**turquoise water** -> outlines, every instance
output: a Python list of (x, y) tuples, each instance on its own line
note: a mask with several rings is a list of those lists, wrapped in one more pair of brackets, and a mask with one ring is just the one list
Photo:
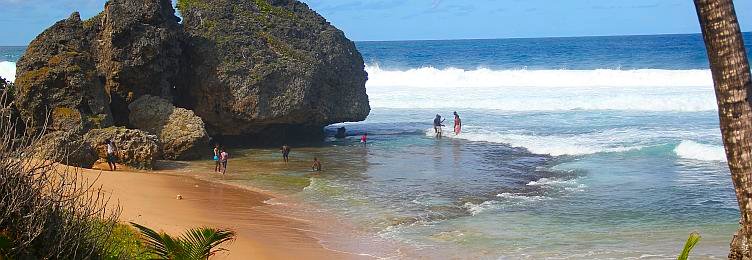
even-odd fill
[[(326, 215), (338, 216), (341, 222), (325, 223), (335, 229), (344, 222), (355, 235), (320, 235), (326, 245), (342, 250), (396, 258), (426, 257), (431, 258), (532, 259), (675, 258), (689, 233), (697, 230), (704, 237), (693, 254), (697, 258), (725, 258), (730, 238), (738, 224), (738, 210), (723, 152), (712, 85), (701, 38), (697, 35), (645, 36), (488, 40), (384, 42), (358, 42), (369, 76), (367, 88), (373, 110), (365, 122), (337, 124), (327, 128), (331, 136), (336, 128), (344, 125), (351, 136), (342, 140), (331, 138), (312, 147), (293, 147), (291, 164), (283, 164), (277, 149), (234, 150), (227, 181), (259, 187), (284, 195), (271, 203), (297, 217), (305, 219)], [(430, 125), (435, 113), (446, 117), (449, 126), (453, 110), (463, 118), (463, 133), (435, 139)], [(325, 171), (318, 173), (308, 170), (313, 156), (321, 158)], [(369, 144), (360, 145), (358, 134), (369, 132)], [(318, 207), (286, 207), (301, 201)], [(12, 66), (13, 58), (1, 64)]]

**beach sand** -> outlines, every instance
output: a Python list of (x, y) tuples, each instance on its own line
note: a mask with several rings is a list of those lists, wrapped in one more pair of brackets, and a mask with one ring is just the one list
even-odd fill
[[(97, 184), (102, 186), (106, 193), (113, 195), (110, 204), (119, 204), (123, 212), (119, 218), (123, 223), (134, 222), (158, 230), (177, 235), (190, 228), (204, 226), (219, 228), (229, 228), (237, 232), (237, 240), (223, 247), (230, 251), (223, 252), (211, 259), (364, 259), (364, 257), (325, 249), (309, 232), (312, 224), (302, 220), (264, 212), (261, 208), (265, 206), (264, 201), (272, 197), (271, 195), (223, 184), (209, 182), (188, 176), (181, 176), (179, 172), (172, 170), (163, 170), (148, 172), (123, 169), (114, 172), (98, 170), (107, 168), (107, 164), (97, 164), (93, 170), (83, 170), (84, 175), (90, 178), (97, 178)], [(176, 195), (181, 195), (182, 199), (178, 200)]]

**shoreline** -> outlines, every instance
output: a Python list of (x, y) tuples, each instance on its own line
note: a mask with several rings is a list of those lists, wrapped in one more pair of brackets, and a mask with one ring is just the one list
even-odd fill
[[(91, 180), (97, 177), (95, 186), (101, 186), (106, 195), (111, 196), (109, 207), (119, 206), (122, 211), (120, 217), (121, 223), (133, 222), (174, 235), (178, 235), (190, 228), (205, 226), (220, 228), (230, 228), (238, 234), (236, 240), (223, 246), (229, 251), (219, 253), (214, 259), (371, 259), (371, 257), (328, 248), (313, 235), (314, 223), (303, 219), (296, 218), (282, 212), (271, 212), (264, 208), (272, 206), (264, 202), (277, 196), (271, 193), (200, 178), (178, 171), (173, 163), (160, 161), (157, 170), (149, 171), (134, 170), (123, 167), (114, 173), (104, 169), (107, 164), (97, 164), (94, 169), (83, 169), (81, 174)], [(184, 199), (178, 200), (177, 195), (181, 195)]]

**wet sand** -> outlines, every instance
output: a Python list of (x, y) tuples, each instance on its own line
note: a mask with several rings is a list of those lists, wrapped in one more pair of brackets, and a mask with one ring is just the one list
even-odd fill
[[(172, 234), (179, 234), (190, 228), (203, 226), (233, 229), (237, 234), (237, 239), (230, 244), (223, 247), (230, 250), (222, 253), (211, 259), (362, 259), (366, 257), (328, 250), (309, 234), (312, 223), (262, 211), (265, 201), (273, 196), (223, 184), (209, 182), (184, 175), (174, 169), (170, 169), (148, 172), (124, 169), (114, 172), (97, 170), (107, 168), (107, 164), (98, 164), (94, 170), (83, 170), (86, 177), (95, 178), (99, 175), (97, 182), (104, 190), (112, 195), (111, 204), (119, 204), (122, 210), (120, 218), (123, 223), (133, 222)], [(166, 163), (162, 163), (161, 168), (172, 168)], [(182, 196), (181, 200), (176, 199), (178, 195)]]

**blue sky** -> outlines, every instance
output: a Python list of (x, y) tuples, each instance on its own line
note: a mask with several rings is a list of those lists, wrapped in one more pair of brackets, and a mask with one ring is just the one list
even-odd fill
[[(352, 40), (400, 40), (423, 39), (493, 38), (642, 34), (697, 33), (699, 29), (691, 0), (303, 0), (346, 33)], [(105, 0), (0, 0), (0, 34), (0, 45), (25, 45), (45, 28), (57, 21), (66, 17), (74, 10), (79, 10), (84, 18), (96, 15), (103, 7)], [(743, 31), (752, 31), (752, 0), (735, 0), (736, 8)]]

